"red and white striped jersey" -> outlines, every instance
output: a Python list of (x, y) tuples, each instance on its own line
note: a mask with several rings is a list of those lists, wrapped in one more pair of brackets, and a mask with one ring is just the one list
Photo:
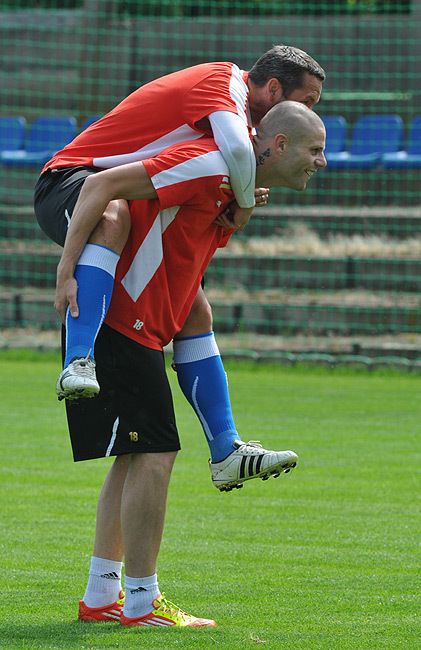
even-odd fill
[(198, 290), (204, 272), (217, 248), (226, 245), (230, 235), (222, 228), (214, 223), (215, 218), (234, 199), (230, 185), (228, 168), (213, 139), (203, 138), (195, 141), (175, 145), (158, 156), (143, 162), (157, 193), (158, 199), (146, 201), (131, 201), (130, 206), (132, 221), (131, 232), (118, 264), (112, 300), (105, 322), (120, 333), (150, 348), (160, 349), (171, 341), (184, 324)]
[(216, 111), (227, 111), (237, 113), (251, 129), (251, 123), (248, 113), (248, 98), (247, 73), (239, 69), (235, 64), (228, 62), (215, 62), (197, 65), (165, 76), (150, 82), (136, 90), (106, 115), (90, 126), (59, 152), (45, 165), (43, 171), (49, 168), (80, 166), (90, 166), (103, 169), (150, 158), (174, 144), (199, 138), (212, 134), (207, 116)]

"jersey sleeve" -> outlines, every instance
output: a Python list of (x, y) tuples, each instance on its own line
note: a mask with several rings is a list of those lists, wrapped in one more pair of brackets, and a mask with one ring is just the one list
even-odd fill
[(238, 205), (243, 208), (254, 208), (255, 202), (254, 192), (255, 188), (255, 175), (256, 165), (254, 152), (247, 128), (238, 115), (225, 111), (218, 111), (209, 116), (215, 141), (229, 168), (231, 184)]
[(184, 118), (187, 124), (195, 127), (199, 121), (207, 117), (212, 113), (218, 111), (230, 111), (238, 114), (247, 126), (248, 122), (247, 115), (248, 89), (243, 77), (243, 72), (233, 63), (218, 63), (212, 68), (208, 75), (196, 83), (186, 95), (183, 108)]
[(221, 154), (217, 149), (198, 153), (194, 144), (184, 143), (172, 148), (155, 157), (142, 162), (156, 191), (161, 210), (175, 206), (190, 205), (197, 205), (200, 212), (212, 210), (215, 214), (215, 219), (221, 208), (232, 200), (233, 195), (229, 180), (229, 170)]

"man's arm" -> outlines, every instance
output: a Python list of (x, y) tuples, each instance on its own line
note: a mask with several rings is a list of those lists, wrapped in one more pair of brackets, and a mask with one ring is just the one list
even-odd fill
[(232, 225), (238, 229), (242, 228), (248, 223), (255, 204), (255, 172), (256, 166), (254, 152), (246, 124), (240, 116), (230, 111), (217, 111), (209, 115), (209, 119), (212, 129), (215, 141), (230, 170), (230, 181), (237, 203), (232, 216)]
[(76, 288), (73, 276), (75, 267), (84, 247), (102, 218), (107, 206), (112, 200), (119, 199), (133, 200), (138, 199), (154, 199), (157, 195), (144, 166), (141, 162), (136, 162), (99, 172), (88, 177), (85, 181), (75, 206), (67, 234), (61, 259), (58, 265), (55, 306), (62, 317), (69, 302), (71, 309), (76, 303)]

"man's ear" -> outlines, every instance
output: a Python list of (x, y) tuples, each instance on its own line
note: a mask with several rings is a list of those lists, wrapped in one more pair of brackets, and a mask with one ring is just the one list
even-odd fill
[(270, 104), (274, 105), (280, 102), (284, 98), (283, 93), (283, 89), (282, 85), (277, 78), (271, 78), (267, 83), (267, 88)]
[(277, 150), (281, 153), (285, 151), (287, 147), (288, 139), (287, 135), (282, 133), (278, 133), (275, 137), (275, 145)]

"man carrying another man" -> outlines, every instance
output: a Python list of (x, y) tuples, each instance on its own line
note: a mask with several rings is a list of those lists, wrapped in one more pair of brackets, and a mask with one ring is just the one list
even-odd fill
[[(213, 138), (209, 137), (173, 145), (155, 157), (79, 177), (79, 206), (88, 205), (94, 196), (99, 218), (110, 203), (123, 197), (130, 202), (132, 229), (116, 269), (114, 291), (109, 310), (97, 338), (96, 355), (101, 391), (95, 400), (83, 400), (67, 409), (74, 459), (79, 460), (115, 455), (116, 459), (105, 481), (98, 503), (96, 537), (87, 588), (78, 611), (81, 620), (118, 620), (125, 626), (213, 626), (215, 621), (190, 616), (161, 596), (157, 580), (156, 565), (163, 530), (168, 482), (179, 445), (170, 392), (165, 372), (162, 349), (181, 328), (195, 298), (204, 272), (216, 249), (229, 239), (229, 233), (214, 221), (230, 204), (233, 198), (228, 167)], [(313, 173), (325, 167), (325, 129), (319, 117), (301, 103), (285, 101), (272, 108), (262, 119), (253, 143), (256, 166), (256, 184), (267, 187), (281, 186), (303, 191)], [(264, 450), (256, 446), (247, 461), (259, 465), (260, 472), (272, 473)], [(285, 451), (279, 459), (278, 469), (285, 472), (295, 466), (298, 457), (291, 451)], [(121, 600), (121, 569), (124, 555), (126, 601)], [(92, 258), (84, 252), (78, 264), (89, 266)], [(45, 219), (55, 219), (54, 212)]]
[[(95, 339), (107, 311), (114, 283), (114, 271), (131, 226), (131, 217), (128, 205), (133, 189), (130, 177), (120, 197), (100, 206), (95, 195), (84, 193), (83, 201), (77, 199), (84, 179), (101, 169), (121, 167), (125, 174), (127, 163), (152, 157), (171, 144), (190, 139), (199, 139), (212, 134), (227, 164), (230, 181), (237, 203), (230, 215), (220, 217), (227, 227), (242, 228), (249, 218), (254, 204), (255, 171), (254, 157), (249, 135), (272, 106), (287, 99), (299, 101), (311, 108), (320, 98), (324, 70), (308, 55), (299, 49), (283, 45), (274, 47), (263, 55), (247, 74), (231, 63), (208, 63), (174, 73), (141, 87), (57, 154), (44, 168), (36, 190), (36, 214), (42, 228), (55, 241), (65, 247), (58, 270), (56, 305), (63, 320), (69, 302), (66, 319), (67, 335), (65, 364), (57, 384), (59, 398), (73, 399), (95, 395), (100, 391), (95, 373), (94, 350)], [(214, 483), (221, 489), (229, 488), (243, 465), (244, 478), (253, 478), (260, 475), (247, 459), (255, 452), (245, 444), (236, 445), (240, 437), (234, 424), (225, 372), (212, 329), (212, 313), (203, 290), (199, 285), (190, 313), (185, 313), (185, 323), (180, 321), (174, 342), (175, 365), (180, 386), (198, 415), (210, 447), (213, 475), (220, 477)], [(264, 450), (270, 465), (276, 467), (283, 453)], [(88, 239), (90, 247), (82, 253)], [(143, 327), (141, 321), (132, 327)]]

